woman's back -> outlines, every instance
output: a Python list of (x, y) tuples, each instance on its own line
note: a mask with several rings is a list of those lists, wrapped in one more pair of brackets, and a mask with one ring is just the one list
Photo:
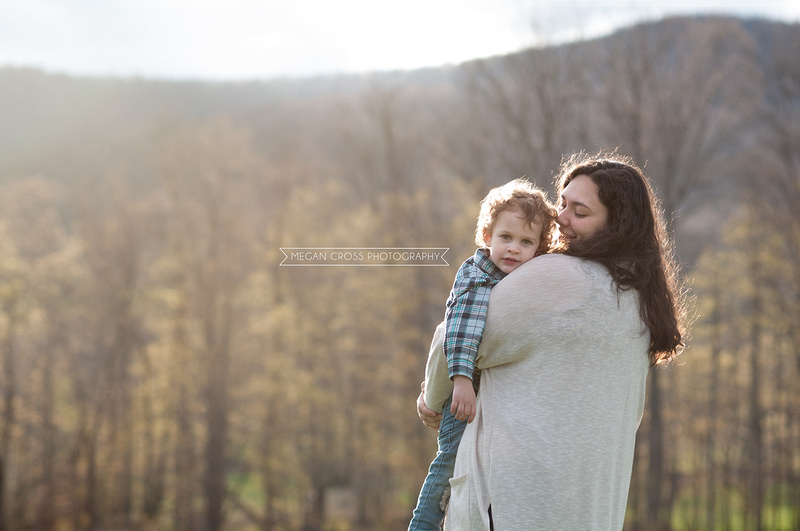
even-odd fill
[[(531, 529), (621, 529), (630, 479), (636, 430), (643, 411), (648, 359), (649, 335), (640, 318), (636, 292), (618, 292), (605, 268), (595, 263), (562, 255), (545, 255), (524, 265), (493, 288), (478, 364), (483, 370), (477, 417), (464, 434), (454, 475), (449, 529), (486, 529), (485, 512), (490, 503), (496, 530)], [(469, 514), (463, 511), (469, 499)]]

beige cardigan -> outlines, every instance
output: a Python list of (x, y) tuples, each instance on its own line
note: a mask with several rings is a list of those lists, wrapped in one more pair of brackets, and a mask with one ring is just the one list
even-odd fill
[[(476, 366), (483, 369), (476, 418), (466, 429), (458, 452), (446, 528), (453, 531), (489, 530), (487, 509), (491, 503), (495, 528), (504, 531), (554, 530), (601, 531), (622, 529), (631, 474), (635, 436), (643, 413), (650, 338), (639, 316), (635, 291), (618, 293), (604, 266), (564, 255), (545, 255), (526, 263), (504, 279), (492, 290), (486, 327)], [(441, 348), (441, 324), (434, 338), (426, 371), (426, 404), (437, 412), (452, 390)]]

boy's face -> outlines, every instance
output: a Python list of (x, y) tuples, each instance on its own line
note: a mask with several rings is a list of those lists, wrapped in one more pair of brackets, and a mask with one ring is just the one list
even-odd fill
[(518, 210), (508, 210), (500, 213), (495, 220), (491, 235), (485, 235), (485, 242), (490, 251), (490, 259), (500, 270), (507, 274), (534, 257), (539, 247), (542, 228), (540, 223), (529, 224), (519, 214)]

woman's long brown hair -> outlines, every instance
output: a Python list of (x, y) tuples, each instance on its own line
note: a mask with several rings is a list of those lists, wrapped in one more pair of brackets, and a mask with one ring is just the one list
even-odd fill
[(566, 186), (578, 175), (587, 175), (598, 187), (600, 200), (609, 211), (606, 225), (591, 237), (579, 241), (561, 242), (556, 251), (598, 262), (607, 267), (619, 290), (635, 289), (639, 294), (641, 318), (650, 332), (650, 359), (652, 365), (669, 362), (685, 347), (685, 297), (679, 279), (679, 271), (659, 202), (644, 172), (629, 159), (616, 154), (593, 156), (579, 153), (564, 161), (556, 182), (556, 191), (559, 197)]

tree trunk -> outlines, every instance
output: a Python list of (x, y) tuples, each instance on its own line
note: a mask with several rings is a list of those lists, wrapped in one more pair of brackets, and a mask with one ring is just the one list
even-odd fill
[(723, 303), (722, 298), (722, 288), (716, 280), (712, 286), (713, 310), (709, 319), (712, 330), (711, 347), (711, 362), (709, 391), (708, 410), (707, 417), (709, 425), (705, 445), (705, 458), (707, 470), (706, 487), (706, 523), (707, 529), (716, 529), (716, 502), (718, 485), (717, 470), (715, 458), (717, 440), (716, 423), (718, 417), (719, 389), (721, 367), (720, 363), (723, 335), (720, 309)]
[(664, 497), (663, 492), (666, 486), (664, 464), (664, 443), (663, 398), (660, 383), (660, 372), (657, 368), (650, 372), (651, 380), (649, 386), (649, 413), (650, 411), (648, 438), (648, 469), (647, 494), (647, 527), (653, 529), (662, 529), (665, 525), (663, 513), (663, 503)]
[(206, 460), (206, 471), (204, 485), (204, 489), (206, 501), (206, 530), (211, 531), (217, 531), (221, 529), (223, 521), (223, 504), (226, 490), (225, 473), (225, 442), (228, 424), (227, 419), (228, 409), (226, 376), (227, 356), (223, 353), (216, 353), (213, 360), (209, 365), (209, 380), (207, 392), (207, 413), (206, 417), (207, 435), (205, 456)]
[(763, 308), (759, 258), (757, 254), (753, 254), (750, 265), (751, 280), (754, 287), (751, 313), (753, 322), (751, 334), (749, 368), (750, 368), (749, 409), (749, 427), (748, 456), (749, 466), (747, 470), (748, 480), (748, 493), (747, 514), (755, 520), (749, 528), (755, 531), (762, 531), (762, 511), (764, 494), (763, 469), (763, 438), (762, 409), (760, 395), (760, 376), (759, 353), (761, 349), (761, 339), (762, 333), (760, 320)]
[(16, 378), (16, 367), (14, 343), (14, 337), (16, 326), (16, 297), (4, 309), (8, 319), (6, 332), (0, 353), (3, 357), (2, 362), (2, 385), (3, 389), (2, 396), (2, 430), (0, 434), (0, 531), (4, 531), (13, 525), (10, 517), (11, 511), (6, 502), (9, 484), (8, 469), (7, 465), (11, 462), (11, 443), (13, 430), (16, 423), (16, 412), (15, 407), (17, 383)]
[(38, 526), (42, 529), (52, 529), (55, 524), (56, 477), (55, 472), (56, 447), (57, 429), (54, 416), (56, 397), (55, 399), (54, 357), (53, 352), (56, 342), (52, 340), (46, 348), (46, 360), (43, 367), (43, 380), (42, 389), (44, 408), (42, 413), (44, 426), (43, 456), (42, 454), (43, 468), (44, 494), (38, 508)]

